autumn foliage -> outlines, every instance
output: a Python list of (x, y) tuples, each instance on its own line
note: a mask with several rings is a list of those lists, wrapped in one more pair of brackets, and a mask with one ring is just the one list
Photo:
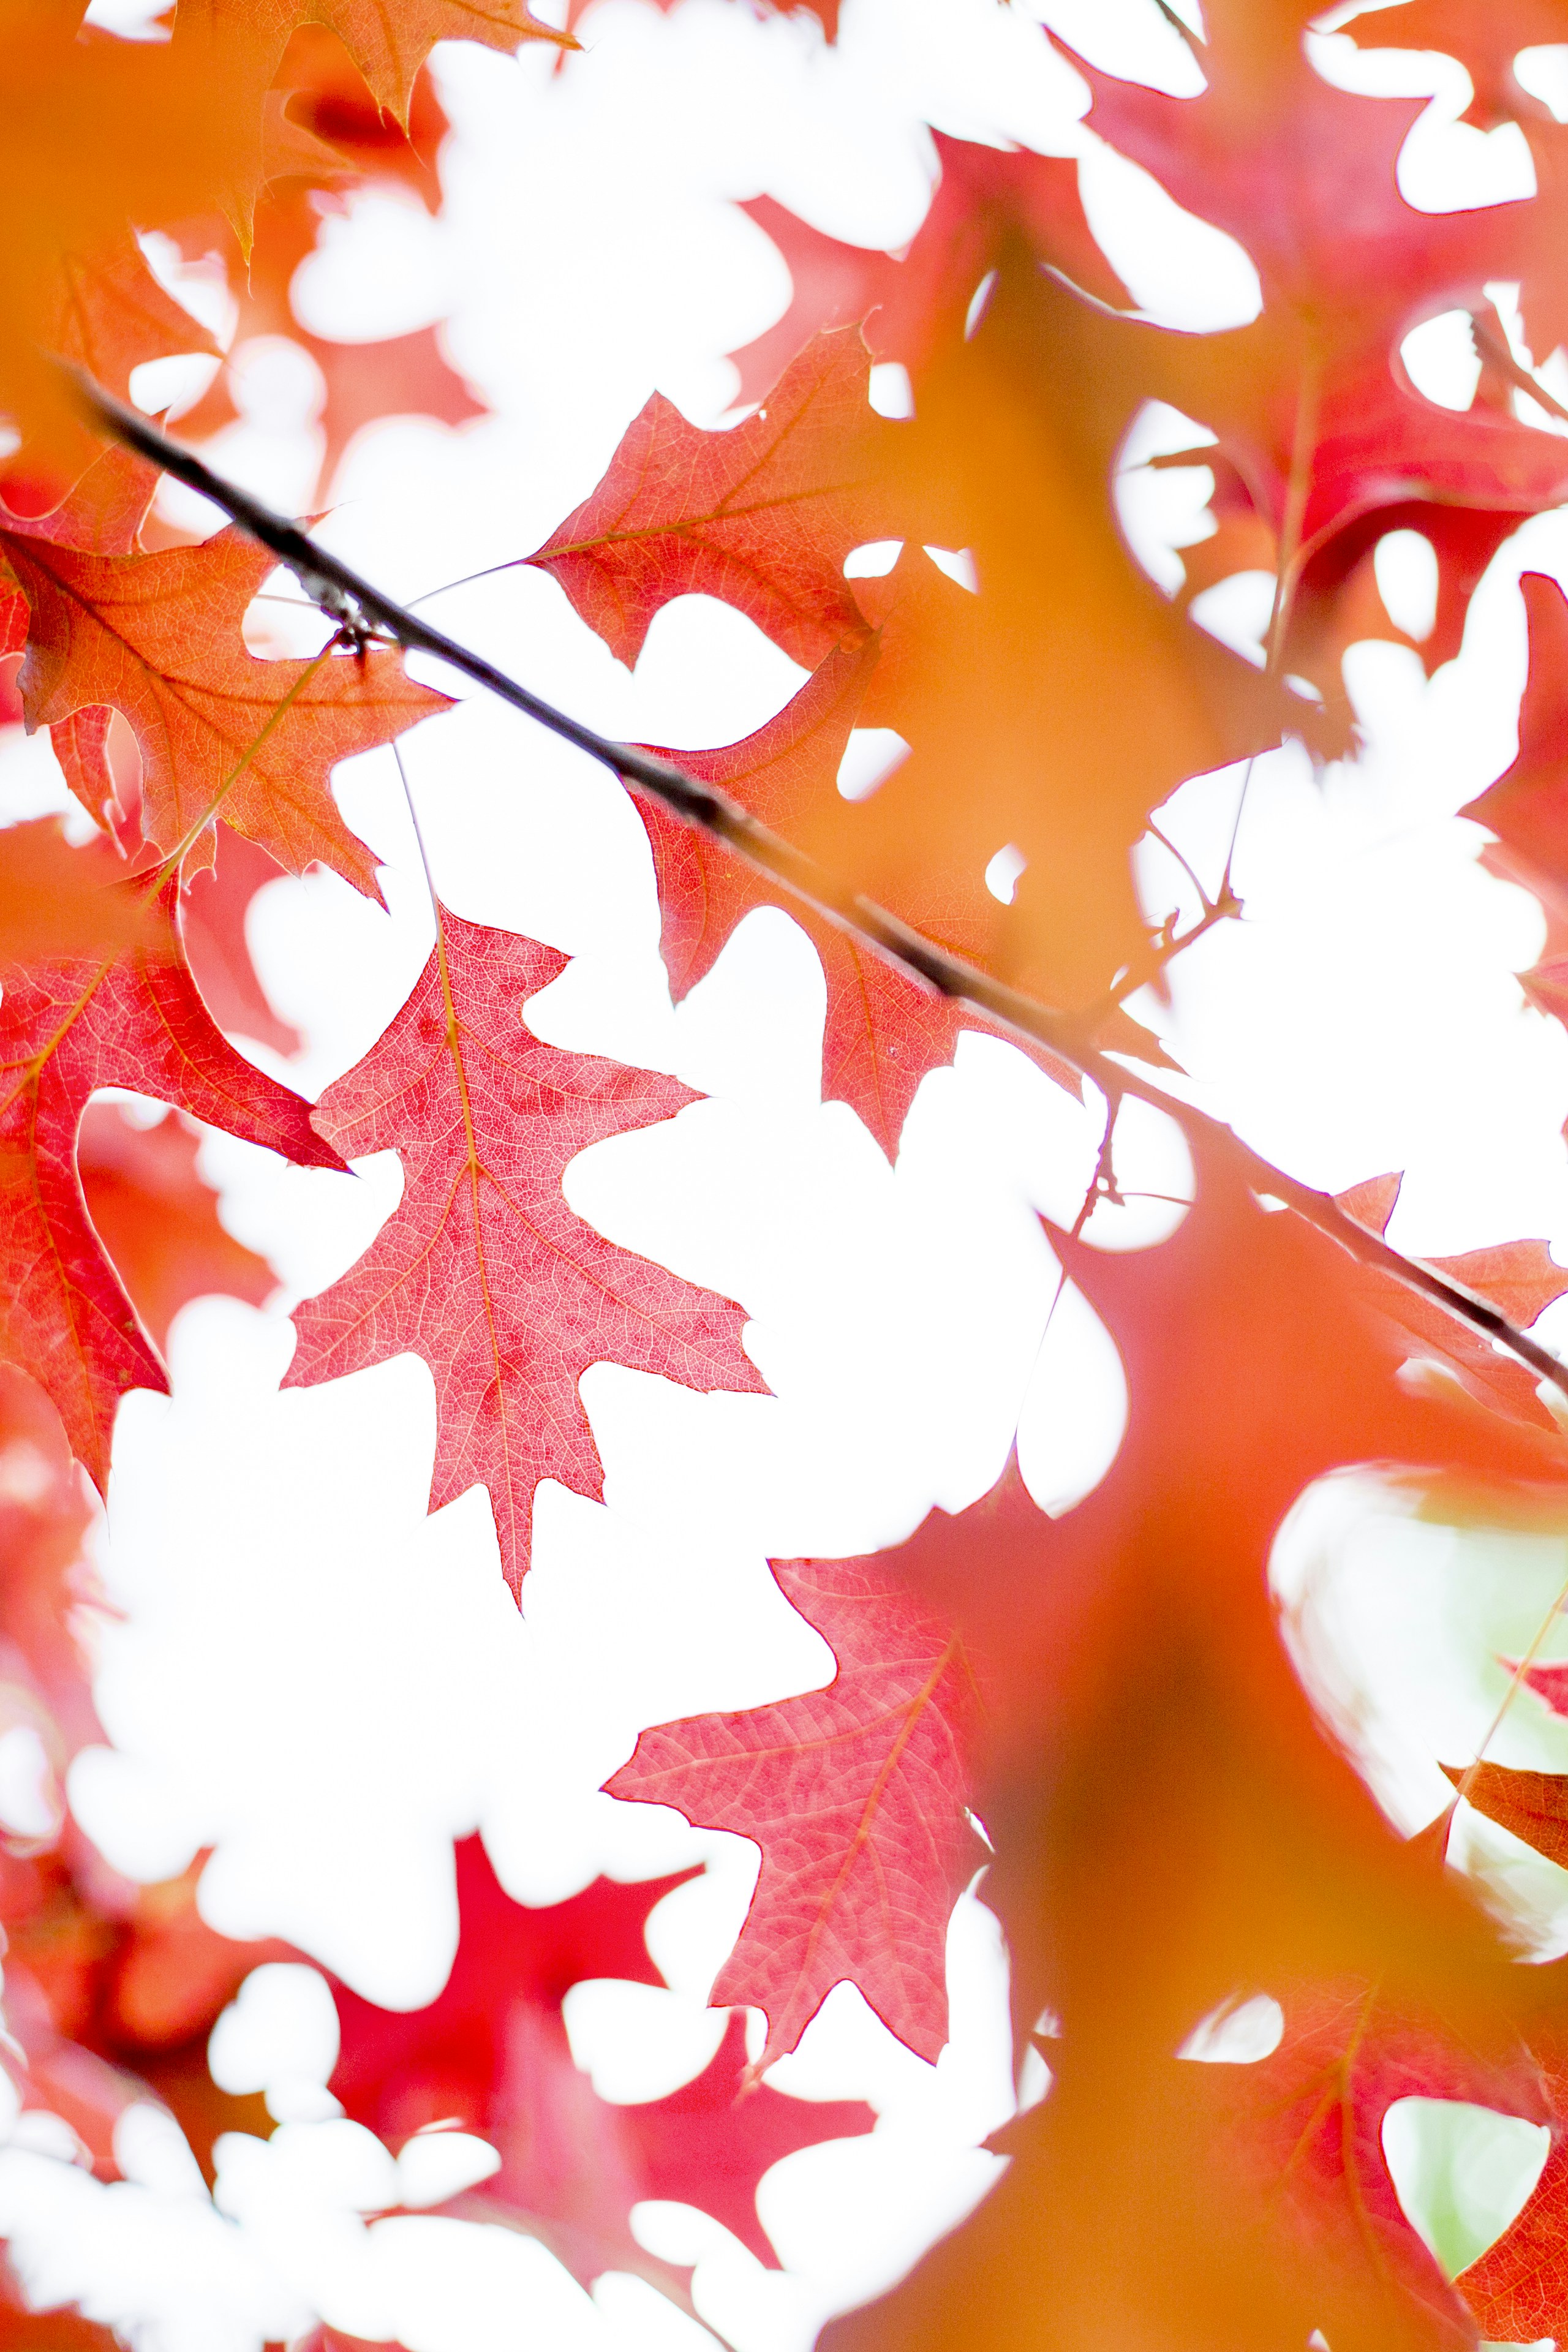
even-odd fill
[[(1114, 1341), (1128, 1380), (1128, 1425), (1113, 1465), (1058, 1517), (1033, 1501), (1016, 1460), (969, 1508), (868, 1558), (776, 1559), (773, 1573), (837, 1662), (824, 1686), (775, 1705), (647, 1727), (607, 1787), (752, 1842), (761, 1869), (745, 1924), (712, 1990), (731, 2015), (710, 2063), (661, 2099), (615, 2105), (573, 2062), (562, 2002), (574, 1984), (660, 1982), (643, 1929), (675, 1880), (605, 1880), (552, 1906), (519, 1904), (476, 1838), (457, 1854), (461, 1940), (450, 1979), (410, 2014), (335, 1984), (341, 2107), (393, 2149), (458, 2122), (497, 2152), (498, 2168), (449, 2205), (537, 2236), (584, 2283), (630, 2270), (689, 2310), (687, 2273), (645, 2252), (630, 2227), (640, 2200), (684, 2201), (713, 2215), (766, 2264), (755, 2189), (794, 2148), (869, 2129), (860, 2103), (784, 2098), (766, 2079), (846, 1982), (911, 2052), (934, 2062), (948, 2038), (944, 1938), (957, 1897), (984, 1872), (1006, 1935), (1019, 2063), (1042, 2057), (1051, 2087), (999, 2140), (1001, 2185), (885, 2299), (830, 2324), (831, 2352), (1457, 2352), (1568, 2336), (1568, 1990), (1563, 1960), (1524, 1965), (1448, 1851), (1450, 1818), (1398, 1835), (1301, 1683), (1268, 1578), (1280, 1527), (1312, 1483), (1358, 1465), (1417, 1493), (1432, 1517), (1568, 1525), (1568, 1389), (1520, 1339), (1568, 1283), (1531, 1234), (1412, 1279), (1382, 1248), (1399, 1179), (1372, 1171), (1336, 1204), (1279, 1178), (1190, 1110), (1152, 1033), (1125, 1001), (1153, 984), (1190, 936), (1149, 919), (1133, 853), (1185, 780), (1296, 741), (1320, 764), (1357, 740), (1342, 656), (1352, 643), (1415, 643), (1382, 602), (1375, 551), (1392, 532), (1420, 530), (1436, 553), (1436, 619), (1416, 649), (1429, 670), (1458, 653), (1471, 596), (1503, 540), (1568, 498), (1564, 411), (1538, 372), (1568, 341), (1568, 128), (1514, 74), (1531, 45), (1568, 42), (1560, 0), (1426, 0), (1363, 15), (1365, 46), (1437, 49), (1465, 65), (1473, 121), (1521, 129), (1535, 161), (1534, 197), (1446, 215), (1402, 194), (1399, 154), (1424, 101), (1332, 87), (1304, 45), (1310, 13), (1286, 0), (1205, 0), (1200, 95), (1169, 96), (1079, 60), (1093, 130), (1256, 264), (1262, 307), (1250, 325), (1176, 332), (1139, 310), (1093, 236), (1076, 164), (938, 135), (931, 210), (893, 257), (836, 241), (766, 196), (746, 207), (788, 263), (786, 315), (735, 358), (745, 414), (701, 430), (657, 394), (628, 428), (603, 481), (537, 545), (512, 551), (548, 577), (619, 663), (635, 666), (656, 617), (678, 596), (727, 603), (809, 674), (794, 698), (744, 740), (667, 754), (947, 959), (947, 993), (625, 778), (647, 835), (678, 1001), (755, 908), (781, 906), (805, 927), (827, 990), (823, 1076), (891, 1161), (921, 1079), (951, 1061), (963, 1032), (1004, 1034), (1079, 1099), (1092, 1064), (1107, 1099), (1100, 1161), (1078, 1213), (1048, 1239)], [(555, 948), (434, 908), (437, 940), (402, 1009), (317, 1102), (266, 1073), (241, 1041), (289, 1055), (244, 943), (246, 907), (277, 874), (327, 867), (373, 901), (377, 860), (339, 812), (333, 769), (397, 738), (447, 698), (339, 609), (321, 651), (268, 659), (243, 625), (276, 556), (237, 522), (199, 538), (159, 518), (156, 472), (85, 419), (80, 376), (122, 399), (145, 363), (214, 346), (149, 259), (148, 231), (226, 270), (248, 331), (300, 337), (321, 361), (327, 472), (362, 424), (416, 412), (455, 424), (479, 412), (430, 331), (330, 346), (295, 325), (288, 286), (345, 191), (389, 181), (437, 204), (441, 116), (426, 60), (438, 40), (571, 52), (520, 0), (178, 0), (167, 40), (124, 41), (83, 22), (80, 0), (24, 0), (8, 13), (0, 136), (0, 647), (8, 715), (45, 730), (91, 839), (53, 818), (0, 833), (0, 1725), (27, 1724), (60, 1783), (97, 1736), (80, 1615), (93, 1600), (83, 1531), (106, 1488), (118, 1406), (168, 1384), (163, 1349), (180, 1307), (212, 1291), (265, 1300), (266, 1263), (219, 1223), (197, 1155), (204, 1127), (306, 1169), (395, 1152), (399, 1204), (355, 1265), (297, 1311), (289, 1382), (305, 1388), (414, 1353), (432, 1376), (438, 1431), (431, 1509), (480, 1486), (509, 1583), (529, 1575), (536, 1489), (597, 1496), (605, 1477), (580, 1384), (611, 1363), (704, 1392), (763, 1393), (741, 1307), (619, 1245), (577, 1214), (562, 1188), (589, 1144), (674, 1118), (694, 1097), (671, 1077), (543, 1042), (529, 1003), (566, 968)], [(65, 1805), (0, 1853), (8, 2030), (1, 2064), (25, 2107), (62, 2116), (101, 2179), (116, 2177), (115, 2120), (136, 2099), (172, 2111), (204, 2168), (224, 2130), (267, 2134), (260, 2106), (209, 2077), (205, 2037), (252, 1969), (283, 1944), (236, 1945), (201, 1917), (196, 1872), (138, 1888), (97, 1856)], [(1568, 603), (1540, 572), (1516, 759), (1468, 811), (1563, 941), (1520, 979), (1526, 997), (1568, 1022)], [(1390, 2108), (1409, 2098), (1472, 2104), (1545, 2126), (1552, 2144), (1536, 2188), (1502, 2238), (1456, 2279), (1407, 2217), (1385, 2150)], [(1209, 533), (1166, 595), (1136, 560), (1117, 517), (1120, 453), (1152, 401), (1192, 421)], [(1092, 1212), (1118, 1200), (1117, 1122), (1125, 1095), (1163, 1101), (1187, 1130), (1196, 1193), (1157, 1247), (1096, 1248)], [(1463, 1802), (1568, 1867), (1568, 1777), (1439, 1758)], [(1470, 404), (1444, 406), (1414, 383), (1402, 349), (1413, 327), (1466, 314), (1480, 367)], [(1240, 572), (1271, 576), (1272, 610), (1255, 660), (1196, 624), (1201, 592)], [(1282, 2028), (1251, 2064), (1193, 2063), (1190, 2037), (1247, 2000), (1274, 2000)], [(108, 2340), (0, 2279), (0, 2338), (18, 2345)], [(892, 730), (905, 753), (871, 792), (851, 798), (838, 777), (856, 730)], [(1568, 1714), (1567, 1668), (1513, 1661), (1510, 1706)], [(1032, 1038), (963, 992), (963, 964), (1041, 1008)], [(223, 366), (174, 431), (201, 442), (234, 413)], [(1205, 878), (1200, 930), (1239, 912), (1228, 867)], [(907, 370), (912, 409), (870, 404), (874, 367)], [(1005, 898), (986, 870), (1004, 843), (1017, 887)], [(874, 541), (901, 551), (877, 573), (849, 560)]]

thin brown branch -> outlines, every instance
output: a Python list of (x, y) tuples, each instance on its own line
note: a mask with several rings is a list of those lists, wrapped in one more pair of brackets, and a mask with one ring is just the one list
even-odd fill
[(639, 747), (616, 742), (559, 709), (384, 593), (134, 412), (79, 374), (76, 380), (83, 404), (98, 427), (203, 495), (271, 551), (350, 641), (373, 630), (440, 661), (658, 798), (684, 822), (721, 840), (814, 914), (830, 920), (942, 996), (967, 1003), (1029, 1045), (1043, 1046), (1092, 1081), (1110, 1101), (1129, 1094), (1170, 1115), (1194, 1145), (1223, 1158), (1251, 1191), (1281, 1201), (1366, 1266), (1391, 1277), (1503, 1347), (1568, 1398), (1568, 1370), (1552, 1352), (1460, 1285), (1401, 1254), (1346, 1214), (1334, 1201), (1267, 1161), (1225, 1125), (1083, 1042), (1080, 1022), (1011, 988), (942, 949), (763, 825), (729, 796)]
[(1175, 959), (1221, 923), (1240, 917), (1244, 904), (1232, 891), (1227, 879), (1215, 901), (1204, 898), (1202, 916), (1183, 933), (1175, 932), (1173, 915), (1153, 934), (1146, 946), (1096, 1003), (1076, 1017), (1076, 1025), (1084, 1042), (1092, 1044), (1110, 1017), (1137, 991), (1149, 983)]

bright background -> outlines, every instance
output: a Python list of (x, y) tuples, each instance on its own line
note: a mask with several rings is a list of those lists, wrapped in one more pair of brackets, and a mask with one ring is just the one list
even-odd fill
[[(154, 1882), (211, 1848), (200, 1907), (226, 1933), (283, 1936), (380, 2003), (414, 2008), (438, 1992), (456, 1946), (451, 1841), (476, 1829), (516, 1898), (553, 1903), (593, 1878), (709, 1865), (655, 1912), (649, 1944), (672, 1989), (582, 1987), (566, 2009), (574, 2053), (608, 2098), (656, 2097), (701, 2071), (723, 2027), (701, 2004), (749, 1900), (754, 1850), (598, 1793), (645, 1724), (820, 1687), (833, 1660), (772, 1584), (767, 1558), (884, 1546), (989, 1488), (1013, 1444), (1042, 1507), (1070, 1508), (1114, 1459), (1126, 1399), (1114, 1344), (1056, 1267), (1035, 1212), (1071, 1218), (1093, 1166), (1100, 1125), (1004, 1044), (973, 1035), (921, 1088), (892, 1170), (848, 1109), (818, 1097), (824, 985), (814, 949), (782, 912), (752, 915), (680, 1008), (670, 1009), (641, 824), (612, 779), (496, 704), (471, 698), (403, 745), (439, 890), (458, 914), (547, 940), (574, 961), (527, 1012), (542, 1037), (677, 1074), (707, 1097), (662, 1127), (595, 1147), (572, 1165), (570, 1201), (606, 1234), (743, 1302), (771, 1397), (704, 1396), (606, 1365), (582, 1384), (606, 1472), (602, 1505), (545, 1486), (521, 1614), (506, 1593), (482, 1489), (428, 1517), (433, 1384), (409, 1357), (319, 1389), (278, 1393), (293, 1343), (287, 1308), (347, 1269), (397, 1198), (393, 1156), (345, 1176), (298, 1171), (219, 1134), (202, 1151), (231, 1230), (270, 1258), (283, 1287), (268, 1309), (202, 1300), (176, 1321), (171, 1398), (131, 1396), (117, 1427), (95, 1688), (110, 1744), (78, 1759), (68, 1793), (82, 1824), (122, 1872)], [(1088, 90), (1041, 38), (1043, 18), (1106, 68), (1191, 93), (1200, 77), (1153, 0), (846, 0), (840, 42), (729, 0), (598, 0), (572, 61), (443, 47), (435, 67), (451, 123), (439, 219), (383, 190), (354, 198), (294, 283), (300, 322), (327, 338), (370, 341), (431, 324), (493, 413), (458, 430), (404, 418), (363, 432), (337, 472), (324, 540), (405, 598), (526, 554), (596, 482), (627, 422), (657, 386), (704, 425), (725, 419), (740, 348), (784, 310), (787, 270), (734, 200), (766, 192), (834, 236), (897, 251), (921, 224), (936, 169), (927, 129), (1079, 157), (1091, 224), (1149, 313), (1201, 331), (1256, 314), (1251, 262), (1081, 127)], [(1568, 573), (1568, 527), (1549, 516), (1504, 548), (1477, 597), (1462, 655), (1428, 683), (1409, 650), (1369, 643), (1347, 665), (1367, 744), (1356, 762), (1317, 777), (1293, 749), (1256, 763), (1237, 849), (1245, 914), (1174, 966), (1173, 1003), (1136, 1005), (1192, 1074), (1192, 1092), (1295, 1174), (1333, 1187), (1404, 1168), (1393, 1239), (1423, 1254), (1542, 1234), (1568, 1262), (1568, 1038), (1517, 987), (1544, 937), (1536, 904), (1475, 863), (1484, 835), (1454, 814), (1510, 761), (1525, 653), (1519, 570)], [(0, 2228), (36, 2300), (73, 2297), (154, 2352), (243, 2352), (324, 2318), (426, 2352), (645, 2347), (695, 2352), (705, 2334), (638, 2282), (612, 2276), (588, 2298), (535, 2242), (451, 2219), (360, 2220), (390, 2201), (390, 2158), (323, 2094), (336, 2032), (321, 1979), (294, 1968), (254, 1977), (214, 2039), (220, 2079), (270, 2093), (278, 2134), (228, 2142), (215, 2208), (178, 2137), (139, 2108), (113, 2187), (17, 2138), (0, 2149)], [(1015, 2108), (1003, 1949), (981, 1885), (957, 1909), (949, 1945), (954, 2038), (934, 2069), (905, 2052), (845, 1986), (769, 2081), (797, 2096), (869, 2098), (878, 2132), (791, 2157), (764, 2181), (760, 2206), (785, 2267), (773, 2273), (692, 2208), (638, 2209), (649, 2251), (696, 2263), (696, 2306), (742, 2352), (803, 2352), (824, 2316), (882, 2288), (983, 2193), (999, 2164), (977, 2145)], [(1567, 1565), (1561, 1537), (1453, 1534), (1362, 1475), (1331, 1481), (1297, 1508), (1276, 1564), (1297, 1655), (1403, 1827), (1431, 1818), (1449, 1793), (1434, 1759), (1468, 1761)], [(735, 612), (699, 597), (668, 606), (628, 677), (542, 574), (510, 569), (447, 593), (435, 609), (452, 632), (609, 734), (681, 746), (733, 740), (780, 709), (804, 675)], [(293, 1063), (245, 1048), (312, 1096), (365, 1052), (401, 1003), (430, 948), (432, 919), (395, 762), (380, 751), (338, 771), (343, 813), (384, 861), (385, 914), (326, 874), (271, 885), (254, 907), (251, 943), (273, 1003), (308, 1039)], [(1458, 123), (1469, 83), (1450, 59), (1359, 54), (1331, 34), (1312, 45), (1332, 79), (1433, 94), (1400, 162), (1406, 198), (1436, 211), (1528, 192), (1523, 139)], [(238, 353), (242, 419), (209, 447), (213, 462), (290, 512), (306, 504), (318, 459), (321, 377), (301, 347), (272, 338)], [(1406, 2116), (1389, 2139), (1414, 2210), (1458, 2199), (1483, 2242), (1523, 2196), (1540, 2155), (1527, 2126), (1435, 2134)], [(1213, 483), (1204, 468), (1152, 474), (1151, 417), (1118, 488), (1130, 538), (1168, 589)], [(1469, 1849), (1540, 1951), (1568, 1949), (1568, 1879), (1472, 1822)], [(1242, 779), (1234, 770), (1184, 785), (1161, 820), (1211, 885), (1222, 867)], [(1131, 1111), (1117, 1155), (1129, 1191), (1180, 1192), (1185, 1151), (1169, 1121)], [(0, 735), (0, 806), (13, 819), (66, 803), (46, 740)], [(1409, 361), (1429, 395), (1462, 408), (1476, 383), (1460, 316), (1423, 329)], [(1490, 1754), (1568, 1769), (1568, 1731), (1531, 1701), (1509, 1718)], [(1396, 615), (1419, 635), (1431, 551), (1405, 532), (1379, 567)], [(1181, 1212), (1138, 1200), (1094, 1220), (1102, 1246), (1157, 1246)], [(1259, 583), (1243, 578), (1204, 606), (1215, 633), (1257, 645)], [(270, 601), (252, 612), (258, 651), (320, 644), (315, 616)], [(1149, 845), (1141, 871), (1152, 919), (1194, 903), (1173, 861)], [(157, 248), (193, 308), (223, 325), (210, 278)], [(1267, 2001), (1247, 2027), (1207, 2052), (1241, 2060), (1271, 2047)], [(134, 37), (155, 11), (140, 0), (94, 0), (93, 19)], [(170, 486), (169, 519), (205, 529), (212, 511)]]

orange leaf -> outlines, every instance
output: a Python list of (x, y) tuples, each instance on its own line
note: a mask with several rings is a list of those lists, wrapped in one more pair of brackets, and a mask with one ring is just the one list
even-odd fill
[(408, 679), (398, 654), (384, 648), (278, 662), (258, 660), (244, 646), (239, 623), (275, 560), (235, 528), (198, 546), (120, 558), (93, 555), (0, 530), (0, 547), (27, 597), (32, 620), (20, 687), (29, 726), (66, 719), (87, 705), (110, 704), (129, 720), (142, 757), (142, 831), (164, 854), (211, 857), (212, 825), (219, 815), (296, 874), (317, 859), (375, 897), (375, 859), (339, 817), (327, 781), (336, 761), (390, 739), (447, 704), (446, 698)]
[(117, 1104), (94, 1102), (83, 1113), (78, 1139), (78, 1166), (91, 1221), (147, 1330), (163, 1350), (174, 1316), (189, 1299), (219, 1292), (260, 1305), (277, 1286), (267, 1262), (234, 1238), (218, 1222), (216, 1195), (196, 1171), (199, 1136), (175, 1113), (151, 1128), (133, 1125)]

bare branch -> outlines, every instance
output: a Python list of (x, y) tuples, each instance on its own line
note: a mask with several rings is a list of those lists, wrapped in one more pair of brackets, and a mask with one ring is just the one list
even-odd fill
[(1225, 1125), (1086, 1043), (1080, 1020), (1032, 999), (944, 950), (766, 827), (727, 795), (638, 747), (616, 742), (562, 711), (382, 592), (153, 425), (73, 371), (80, 399), (97, 426), (210, 500), (279, 559), (349, 642), (374, 632), (441, 661), (658, 799), (684, 822), (723, 841), (815, 915), (826, 918), (946, 998), (967, 1003), (1029, 1045), (1042, 1046), (1091, 1080), (1110, 1100), (1131, 1095), (1166, 1112), (1195, 1145), (1221, 1156), (1254, 1192), (1280, 1201), (1368, 1267), (1391, 1277), (1499, 1344), (1568, 1399), (1568, 1367), (1491, 1306), (1444, 1276), (1400, 1253), (1346, 1214), (1336, 1202), (1267, 1161)]

